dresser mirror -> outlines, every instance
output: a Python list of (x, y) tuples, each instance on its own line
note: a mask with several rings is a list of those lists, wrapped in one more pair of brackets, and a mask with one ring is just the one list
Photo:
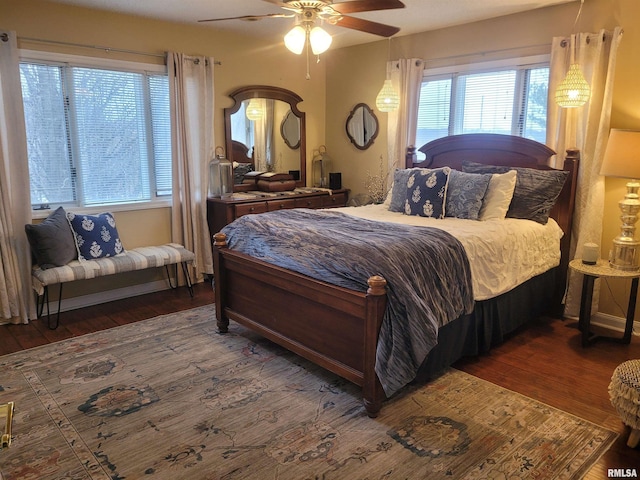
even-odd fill
[(224, 109), (226, 150), (228, 159), (234, 163), (234, 181), (240, 184), (245, 171), (253, 170), (292, 173), (299, 187), (306, 186), (306, 156), (305, 113), (298, 110), (298, 105), (303, 99), (296, 94), (283, 88), (268, 86), (246, 86), (234, 91), (229, 95), (234, 101), (233, 106)]
[(357, 148), (364, 151), (372, 145), (378, 133), (378, 120), (371, 108), (366, 103), (359, 103), (353, 108), (348, 117), (346, 123), (346, 133), (352, 144)]

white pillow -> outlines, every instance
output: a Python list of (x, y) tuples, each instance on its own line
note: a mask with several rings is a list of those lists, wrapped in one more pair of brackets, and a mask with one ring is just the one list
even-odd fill
[(483, 203), (479, 213), (478, 219), (482, 221), (493, 219), (504, 219), (508, 210), (513, 196), (516, 183), (517, 170), (511, 170), (503, 174), (493, 174), (489, 182), (486, 194), (483, 199)]

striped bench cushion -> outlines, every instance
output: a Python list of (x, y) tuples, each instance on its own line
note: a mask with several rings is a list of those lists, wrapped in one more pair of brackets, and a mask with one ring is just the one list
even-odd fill
[(82, 261), (74, 260), (64, 266), (43, 270), (35, 265), (32, 274), (32, 286), (38, 295), (43, 295), (45, 286), (79, 280), (95, 278), (108, 275), (186, 262), (191, 264), (195, 258), (195, 254), (178, 244), (171, 243), (166, 245), (134, 248), (116, 256)]

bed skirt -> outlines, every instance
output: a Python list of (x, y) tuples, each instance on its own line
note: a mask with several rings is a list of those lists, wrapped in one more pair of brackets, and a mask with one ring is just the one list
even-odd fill
[(438, 343), (431, 351), (419, 370), (414, 383), (423, 383), (438, 376), (447, 368), (463, 357), (480, 355), (487, 352), (493, 347), (503, 342), (505, 337), (530, 321), (546, 313), (552, 303), (557, 267), (538, 276), (495, 298), (477, 302), (472, 313), (461, 317), (440, 328), (438, 332)]

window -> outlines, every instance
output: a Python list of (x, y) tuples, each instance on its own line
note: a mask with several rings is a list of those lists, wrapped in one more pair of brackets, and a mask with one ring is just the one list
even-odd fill
[(548, 77), (549, 73), (548, 62), (544, 63), (537, 58), (537, 63), (516, 66), (495, 64), (491, 66), (485, 65), (471, 65), (466, 67), (465, 71), (435, 72), (426, 70), (421, 87), (418, 114), (416, 144), (420, 146), (432, 140), (449, 135), (468, 133), (497, 133), (523, 136), (544, 143), (546, 138), (546, 122)]
[(32, 208), (36, 209), (59, 205), (92, 206), (153, 201), (171, 195), (171, 151), (168, 77), (165, 72), (148, 72), (140, 68), (116, 69), (111, 67), (89, 66), (57, 61), (23, 60), (20, 65), (28, 149)]

